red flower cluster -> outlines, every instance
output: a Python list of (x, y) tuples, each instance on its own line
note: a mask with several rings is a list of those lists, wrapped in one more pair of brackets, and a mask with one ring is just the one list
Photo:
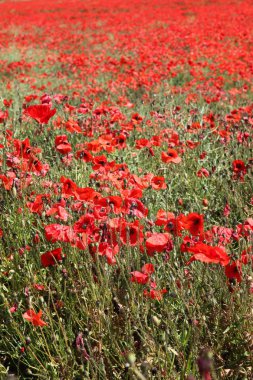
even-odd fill
[[(4, 212), (0, 228), (0, 242), (8, 264), (3, 276), (8, 276), (12, 261), (23, 260), (21, 268), (30, 260), (39, 279), (32, 282), (32, 292), (45, 292), (46, 288), (41, 279), (64, 270), (67, 262), (72, 267), (73, 254), (91, 261), (92, 280), (99, 285), (99, 280), (93, 264), (98, 262), (116, 277), (124, 267), (129, 285), (147, 299), (166, 302), (166, 275), (161, 275), (167, 264), (182, 269), (188, 282), (190, 270), (204, 265), (211, 273), (218, 267), (231, 292), (246, 279), (246, 266), (253, 266), (252, 249), (253, 220), (249, 216), (253, 201), (249, 186), (252, 164), (251, 151), (253, 118), (252, 89), (252, 34), (253, 6), (249, 0), (227, 2), (203, 2), (198, 8), (195, 1), (130, 1), (89, 2), (60, 0), (56, 10), (54, 2), (46, 1), (0, 2), (1, 31), (0, 38), (3, 87), (0, 110), (0, 187)], [(41, 311), (30, 309), (22, 317), (35, 326), (46, 326)], [(81, 332), (75, 344), (89, 360)], [(19, 303), (12, 298), (8, 309), (16, 317)], [(12, 39), (19, 58), (8, 59)], [(176, 288), (181, 289), (183, 281), (175, 279)], [(31, 48), (37, 54), (30, 60)], [(20, 232), (12, 227), (16, 222)], [(29, 285), (24, 296), (29, 297)]]

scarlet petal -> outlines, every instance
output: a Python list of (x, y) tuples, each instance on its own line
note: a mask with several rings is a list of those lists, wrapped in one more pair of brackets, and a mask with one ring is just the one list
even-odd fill
[(42, 310), (41, 310), (36, 314), (33, 309), (29, 309), (28, 311), (23, 314), (23, 318), (30, 322), (35, 326), (40, 326), (42, 327), (47, 325), (48, 324), (41, 319), (42, 314)]
[(53, 109), (51, 110), (49, 105), (44, 104), (42, 105), (36, 105), (30, 106), (25, 109), (25, 114), (29, 116), (41, 124), (47, 124), (50, 118), (56, 113), (56, 109)]
[(169, 238), (169, 234), (167, 233), (153, 233), (146, 241), (146, 247), (149, 253), (158, 252), (162, 252), (166, 247), (170, 239)]
[(63, 260), (62, 259), (62, 248), (58, 248), (56, 249), (51, 251), (45, 252), (45, 253), (41, 255), (41, 263), (43, 267), (46, 267), (55, 265), (57, 261)]

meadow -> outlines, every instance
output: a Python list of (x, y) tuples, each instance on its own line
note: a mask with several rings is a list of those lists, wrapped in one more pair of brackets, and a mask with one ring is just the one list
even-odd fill
[(0, 379), (86, 380), (157, 380), (253, 380), (253, 375), (253, 217), (252, 155), (253, 101), (253, 3), (249, 0), (89, 0), (2, 0), (0, 4), (0, 354)]

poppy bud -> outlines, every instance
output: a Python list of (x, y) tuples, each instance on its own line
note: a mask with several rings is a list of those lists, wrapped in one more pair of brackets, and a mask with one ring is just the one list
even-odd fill
[(16, 197), (17, 197), (17, 190), (15, 186), (12, 187), (13, 196)]
[(153, 367), (151, 370), (152, 375), (156, 375), (158, 371), (156, 367)]
[(31, 342), (31, 338), (30, 337), (26, 337), (25, 343), (27, 344), (25, 345), (29, 345)]
[(34, 243), (37, 244), (40, 242), (40, 238), (38, 234), (39, 233), (36, 233), (33, 239)]
[(207, 207), (208, 205), (208, 200), (207, 199), (203, 199), (202, 203), (203, 205), (203, 206)]
[(136, 361), (136, 357), (134, 353), (130, 353), (128, 356), (128, 362), (130, 365), (134, 365), (135, 361)]
[(149, 151), (150, 155), (152, 156), (156, 155), (154, 153), (154, 151), (150, 146)]
[(129, 363), (125, 363), (125, 372), (127, 372), (130, 367), (130, 364)]
[(159, 326), (161, 322), (161, 320), (159, 318), (154, 315), (155, 316), (152, 316), (153, 321), (157, 327), (158, 326)]
[(208, 354), (209, 353), (202, 353), (197, 360), (197, 364), (199, 369), (200, 376), (205, 380), (211, 380), (211, 367), (212, 363), (211, 359)]

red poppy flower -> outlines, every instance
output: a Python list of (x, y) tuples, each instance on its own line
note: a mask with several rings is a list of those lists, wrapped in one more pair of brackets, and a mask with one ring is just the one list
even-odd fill
[(75, 155), (76, 158), (79, 159), (83, 160), (85, 162), (91, 162), (93, 160), (93, 156), (90, 154), (88, 150), (86, 150), (82, 149), (82, 150), (77, 151)]
[(65, 135), (59, 135), (61, 136), (56, 136), (55, 141), (55, 147), (58, 152), (64, 155), (70, 153), (72, 150), (72, 148), (70, 144), (67, 139), (67, 136)]
[(241, 263), (237, 260), (238, 261), (233, 261), (232, 263), (227, 265), (225, 268), (225, 274), (228, 279), (231, 280), (235, 279), (236, 281), (240, 283), (242, 280), (242, 274)]
[(49, 216), (54, 215), (56, 219), (58, 219), (62, 220), (66, 222), (68, 219), (68, 217), (72, 218), (71, 217), (67, 211), (66, 212), (65, 206), (66, 204), (64, 200), (62, 198), (62, 201), (53, 205), (51, 208), (46, 211), (46, 215)]
[(53, 117), (56, 112), (56, 109), (51, 109), (49, 105), (45, 104), (41, 105), (34, 105), (30, 106), (25, 109), (24, 113), (29, 116), (35, 120), (40, 124), (47, 124), (50, 118)]
[(142, 273), (150, 275), (150, 274), (154, 273), (154, 269), (155, 271), (153, 264), (149, 263), (147, 263), (143, 265), (142, 270), (141, 268)]
[(49, 169), (49, 165), (48, 164), (44, 164), (40, 161), (34, 156), (31, 156), (28, 162), (23, 162), (22, 169), (24, 171), (34, 172), (36, 175), (40, 175), (45, 176), (47, 173)]
[(82, 132), (82, 130), (78, 123), (76, 122), (78, 121), (70, 120), (66, 122), (65, 127), (67, 131), (73, 133), (73, 132), (80, 133)]
[(135, 271), (131, 272), (132, 277), (131, 278), (131, 282), (135, 282), (140, 284), (144, 284), (148, 283), (151, 274), (154, 273), (154, 268), (153, 264), (149, 263), (145, 264), (144, 264), (141, 270), (141, 272), (137, 271)]
[(198, 169), (197, 176), (201, 178), (205, 177), (209, 177), (210, 174), (208, 170), (204, 168), (201, 168), (199, 171)]
[(6, 190), (11, 190), (12, 187), (14, 182), (14, 179), (16, 176), (14, 172), (13, 175), (14, 173), (14, 177), (11, 175), (12, 176), (8, 176), (1, 174), (0, 177), (1, 182), (2, 180), (2, 185), (5, 189)]
[(214, 246), (210, 246), (200, 242), (201, 243), (196, 243), (195, 245), (188, 247), (184, 246), (188, 253), (189, 252), (193, 254), (190, 260), (190, 262), (196, 260), (201, 261), (207, 263), (218, 263), (224, 266), (228, 265), (230, 260), (229, 257), (225, 251), (225, 250), (220, 247)]
[(155, 224), (158, 226), (161, 226), (166, 224), (170, 219), (174, 219), (175, 217), (174, 213), (164, 211), (164, 210), (161, 209), (157, 212)]
[(171, 162), (176, 164), (180, 163), (182, 159), (179, 157), (177, 151), (173, 149), (168, 149), (167, 154), (166, 152), (162, 152), (161, 157), (163, 162), (166, 163), (171, 163)]
[(139, 139), (135, 141), (135, 145), (136, 149), (141, 149), (146, 147), (150, 147), (151, 145), (150, 140), (142, 138), (143, 139)]
[(234, 160), (232, 164), (233, 172), (233, 179), (240, 179), (238, 180), (242, 181), (244, 180), (244, 176), (247, 172), (247, 168), (245, 164), (242, 160)]
[(161, 176), (154, 176), (151, 180), (151, 187), (155, 190), (163, 190), (167, 188), (167, 186), (165, 182), (165, 178)]
[(3, 102), (4, 106), (8, 108), (12, 105), (13, 101), (11, 98), (10, 100), (4, 99)]
[(18, 304), (16, 303), (11, 307), (9, 308), (9, 312), (12, 313), (13, 313), (17, 312), (18, 308)]
[(146, 241), (146, 246), (147, 252), (150, 256), (151, 255), (156, 252), (162, 252), (169, 249), (170, 250), (171, 250), (173, 246), (172, 242), (168, 233), (153, 233)]
[(15, 151), (14, 154), (19, 157), (21, 158), (28, 159), (33, 155), (31, 154), (41, 153), (41, 149), (36, 147), (36, 148), (31, 146), (30, 144), (30, 140), (27, 138), (22, 141), (21, 141), (17, 139), (14, 140), (13, 143), (15, 147)]
[(232, 164), (233, 169), (234, 173), (239, 173), (246, 174), (247, 170), (245, 164), (242, 160), (234, 160)]
[(141, 272), (137, 271), (132, 271), (134, 272), (131, 272), (132, 277), (131, 278), (131, 282), (134, 282), (145, 285), (149, 280), (149, 278), (148, 274), (145, 274)]
[(75, 232), (80, 233), (84, 233), (91, 234), (93, 231), (95, 227), (94, 220), (95, 219), (93, 214), (89, 214), (87, 213), (79, 218), (79, 220), (74, 224), (73, 229)]
[(37, 99), (39, 97), (37, 95), (33, 94), (25, 96), (25, 102), (28, 103), (32, 101), (33, 100)]
[(143, 292), (143, 294), (145, 297), (149, 297), (150, 298), (158, 301), (162, 300), (163, 296), (163, 295), (167, 293), (167, 290), (165, 289), (160, 290), (152, 289), (149, 291), (145, 289)]
[(131, 120), (135, 123), (141, 123), (143, 119), (144, 118), (137, 113), (133, 113), (135, 114), (132, 114)]
[(7, 120), (8, 116), (8, 111), (7, 110), (5, 111), (1, 111), (0, 109), (0, 123), (3, 123)]
[(88, 187), (84, 188), (77, 188), (75, 192), (74, 191), (75, 199), (82, 201), (92, 201), (96, 198), (100, 198), (102, 196), (92, 188)]
[(194, 142), (190, 140), (186, 140), (186, 143), (187, 147), (191, 148), (189, 149), (194, 149), (201, 144), (199, 143), (201, 142)]
[(248, 218), (241, 224), (237, 225), (236, 230), (236, 232), (240, 235), (238, 236), (242, 236), (246, 238), (250, 238), (251, 235), (253, 230), (253, 220), (252, 218)]
[(134, 174), (131, 176), (130, 183), (131, 184), (136, 187), (140, 189), (144, 189), (149, 187), (150, 183), (150, 178), (151, 180), (152, 175), (149, 174), (149, 175), (142, 177), (142, 178), (137, 176), (137, 175)]
[(136, 189), (126, 190), (122, 190), (121, 193), (123, 197), (128, 198), (142, 198), (143, 194), (142, 190), (140, 189), (134, 188)]
[(124, 222), (122, 225), (120, 229), (120, 238), (123, 244), (129, 244), (132, 246), (140, 245), (142, 243), (143, 239), (143, 234), (142, 229), (143, 231), (143, 226), (139, 224), (138, 220), (134, 221), (136, 222), (130, 223)]
[(251, 246), (247, 249), (243, 250), (241, 256), (240, 260), (242, 264), (247, 265), (245, 264), (252, 263), (253, 265), (253, 253), (252, 255), (253, 250), (253, 246)]
[(204, 229), (204, 219), (203, 215), (195, 213), (191, 213), (184, 217), (183, 216), (182, 222), (183, 228), (188, 230), (193, 236), (196, 236), (203, 233)]
[(115, 255), (119, 252), (119, 247), (117, 244), (113, 246), (108, 244), (107, 242), (103, 242), (99, 244), (98, 250), (98, 254), (102, 256), (105, 256), (109, 265), (115, 265), (116, 263)]
[(118, 149), (125, 149), (126, 147), (126, 136), (122, 133), (121, 133), (112, 140), (111, 145), (116, 147)]
[(46, 267), (56, 265), (57, 261), (61, 261), (63, 258), (62, 252), (62, 248), (58, 248), (51, 251), (45, 252), (45, 253), (41, 255), (41, 263), (43, 267)]
[(34, 285), (33, 283), (33, 288), (39, 291), (41, 291), (45, 290), (45, 286), (44, 285), (35, 283)]
[(34, 310), (32, 309), (30, 309), (23, 314), (23, 318), (30, 322), (35, 326), (40, 326), (42, 327), (47, 325), (48, 324), (41, 319), (42, 314), (42, 310), (41, 310), (36, 314)]
[[(176, 217), (172, 217), (173, 213), (170, 218), (169, 215), (165, 225), (165, 231), (166, 231), (174, 235), (175, 236), (181, 236), (184, 229), (183, 221), (185, 217), (185, 216), (181, 214)], [(169, 212), (168, 214), (170, 214)]]
[(77, 189), (77, 185), (70, 179), (63, 176), (60, 178), (60, 182), (63, 184), (62, 191), (62, 195), (64, 198), (68, 198), (72, 196), (74, 196), (75, 192)]
[(234, 229), (221, 226), (213, 226), (211, 230), (214, 239), (217, 240), (218, 238), (218, 245), (225, 245), (230, 243), (233, 235), (233, 230)]
[(43, 204), (43, 200), (42, 200), (44, 195), (37, 195), (34, 201), (35, 202), (27, 202), (27, 206), (33, 214), (34, 213), (41, 214), (43, 210), (44, 206)]
[(228, 217), (230, 214), (231, 209), (228, 203), (226, 203), (226, 204), (223, 211), (223, 215), (226, 217)]
[(137, 216), (135, 217), (141, 218), (146, 217), (148, 214), (148, 210), (140, 200), (136, 198), (125, 198), (124, 201), (124, 207), (122, 208), (127, 214)]
[(92, 166), (93, 170), (97, 170), (101, 168), (101, 167), (105, 167), (107, 163), (107, 159), (106, 156), (102, 155), (103, 156), (96, 156), (93, 160), (94, 165)]
[(45, 226), (45, 236), (47, 240), (52, 242), (53, 243), (58, 241), (67, 242), (71, 242), (75, 240), (76, 236), (76, 235), (71, 227), (59, 224), (52, 224)]
[(106, 201), (109, 206), (111, 211), (116, 214), (120, 213), (123, 210), (121, 209), (122, 203), (122, 198), (118, 196), (110, 196), (106, 198)]

